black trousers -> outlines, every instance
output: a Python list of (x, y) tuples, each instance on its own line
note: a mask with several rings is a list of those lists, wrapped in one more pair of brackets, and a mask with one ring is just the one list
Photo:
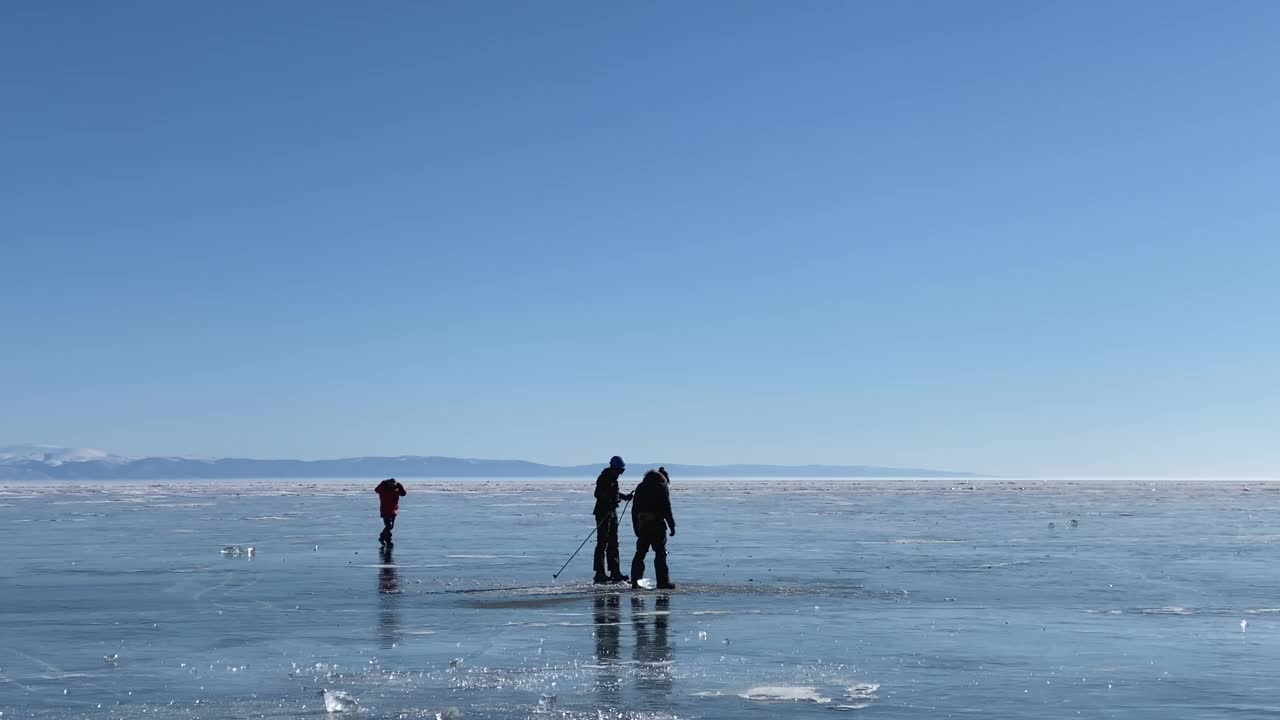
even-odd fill
[(606, 576), (606, 559), (608, 566), (608, 576), (621, 576), (618, 531), (618, 519), (616, 511), (594, 515), (597, 522), (597, 542), (595, 548), (593, 568), (597, 578)]
[(393, 515), (383, 515), (381, 516), (384, 523), (384, 527), (379, 537), (380, 541), (389, 542), (392, 540), (392, 531), (395, 525), (396, 515), (392, 514)]
[(656, 575), (656, 582), (658, 586), (669, 584), (669, 572), (666, 560), (667, 554), (666, 548), (667, 536), (667, 530), (664, 524), (642, 526), (636, 529), (637, 538), (636, 553), (633, 559), (631, 570), (631, 582), (637, 582), (645, 573), (645, 556), (651, 547), (654, 553), (654, 564)]

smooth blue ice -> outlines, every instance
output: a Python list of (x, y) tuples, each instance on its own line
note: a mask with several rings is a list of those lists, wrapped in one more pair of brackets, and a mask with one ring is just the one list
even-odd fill
[[(550, 577), (591, 528), (591, 478), (571, 481), (408, 481), (391, 562), (379, 557), (376, 481), (70, 485), (0, 484), (0, 718), (283, 718), (327, 716), (326, 699), (362, 718), (818, 718), (841, 712), (880, 718), (1264, 718), (1280, 712), (1280, 485), (1253, 483), (802, 481), (689, 481), (675, 477), (672, 490), (680, 533), (670, 543), (674, 593), (593, 590), (589, 544), (558, 582)], [(623, 522), (624, 566), (629, 560), (629, 525)]]

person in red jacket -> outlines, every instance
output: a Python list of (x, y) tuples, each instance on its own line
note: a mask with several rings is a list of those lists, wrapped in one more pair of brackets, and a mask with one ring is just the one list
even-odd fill
[(407, 494), (403, 485), (393, 478), (382, 481), (373, 491), (378, 494), (380, 499), (380, 514), (384, 524), (382, 532), (379, 537), (380, 546), (387, 548), (393, 547), (392, 532), (398, 512), (399, 499)]

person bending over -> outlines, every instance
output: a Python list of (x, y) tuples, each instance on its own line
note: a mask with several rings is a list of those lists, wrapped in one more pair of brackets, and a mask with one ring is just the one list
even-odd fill
[(639, 589), (639, 580), (645, 572), (644, 560), (649, 548), (653, 549), (656, 577), (656, 588), (661, 589), (674, 589), (675, 585), (670, 582), (666, 556), (666, 541), (668, 528), (672, 537), (677, 533), (671, 507), (668, 485), (663, 475), (657, 471), (649, 470), (634, 493), (632, 512), (633, 529), (637, 538), (636, 550), (631, 569), (631, 587)]

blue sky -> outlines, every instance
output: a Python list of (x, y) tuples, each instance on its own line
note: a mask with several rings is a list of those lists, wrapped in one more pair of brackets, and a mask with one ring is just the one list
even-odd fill
[(1053, 475), (1252, 475), (1280, 473), (1280, 133), (1279, 5), (1271, 2), (975, 2), (337, 3), (19, 2), (0, 4), (0, 328), (0, 442), (46, 442), (141, 454), (325, 457), (412, 452), (584, 463), (613, 455), (691, 462), (865, 463)]

